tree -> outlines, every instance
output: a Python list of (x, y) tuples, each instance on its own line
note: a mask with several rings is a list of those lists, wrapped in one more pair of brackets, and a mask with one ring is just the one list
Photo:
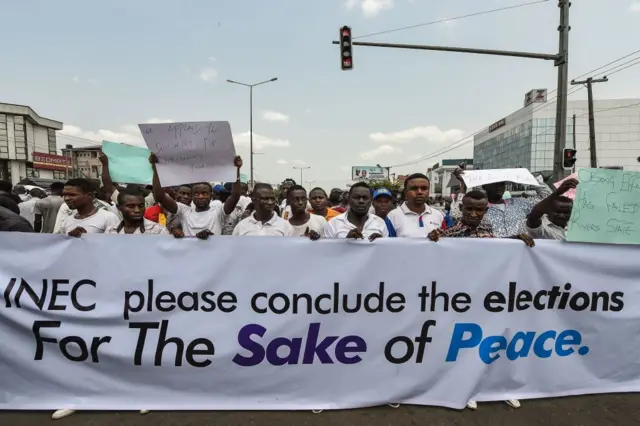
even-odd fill
[(403, 186), (400, 182), (396, 181), (397, 182), (392, 182), (388, 180), (383, 180), (385, 181), (369, 181), (368, 183), (370, 187), (374, 190), (383, 187), (391, 191), (396, 191), (400, 192), (403, 190)]

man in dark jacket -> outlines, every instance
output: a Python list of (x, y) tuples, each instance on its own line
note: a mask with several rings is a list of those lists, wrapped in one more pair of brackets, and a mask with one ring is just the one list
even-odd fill
[(0, 232), (34, 232), (32, 227), (28, 221), (20, 215), (15, 213), (2, 205), (3, 201), (7, 197), (0, 197)]

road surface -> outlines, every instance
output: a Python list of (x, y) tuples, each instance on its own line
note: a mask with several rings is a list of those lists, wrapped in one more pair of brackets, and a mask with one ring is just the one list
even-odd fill
[(67, 418), (55, 421), (50, 418), (52, 412), (0, 412), (0, 426), (39, 426), (50, 423), (61, 426), (258, 426), (450, 426), (511, 426), (515, 425), (522, 426), (601, 426), (638, 424), (640, 417), (640, 394), (620, 394), (523, 401), (521, 409), (513, 409), (503, 403), (480, 403), (477, 411), (464, 410), (460, 411), (429, 407), (405, 406), (395, 409), (386, 406), (366, 409), (331, 411), (315, 414), (308, 412), (152, 412), (144, 416), (133, 412), (81, 412)]

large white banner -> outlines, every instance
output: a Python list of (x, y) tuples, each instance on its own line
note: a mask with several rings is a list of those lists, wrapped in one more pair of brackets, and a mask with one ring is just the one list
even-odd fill
[(444, 240), (436, 244), (425, 240), (395, 239), (356, 242), (343, 240), (313, 242), (302, 238), (215, 237), (205, 241), (149, 236), (86, 235), (79, 238), (12, 233), (0, 235), (0, 409), (169, 410), (204, 410), (335, 409), (378, 405), (393, 402), (462, 408), (469, 399), (483, 401), (597, 393), (640, 391), (640, 247), (538, 241), (533, 249), (516, 240)]

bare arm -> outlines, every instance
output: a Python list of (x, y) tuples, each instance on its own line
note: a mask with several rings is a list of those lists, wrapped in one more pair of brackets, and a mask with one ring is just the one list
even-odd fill
[(236, 156), (234, 160), (234, 165), (236, 166), (237, 172), (236, 182), (233, 183), (231, 195), (227, 199), (224, 204), (224, 213), (227, 215), (232, 213), (240, 199), (241, 195), (242, 187), (240, 177), (240, 171), (243, 163), (240, 156)]
[(156, 167), (157, 161), (157, 157), (152, 153), (150, 157), (150, 161), (152, 168), (153, 174), (152, 187), (154, 199), (159, 203), (169, 212), (173, 214), (176, 214), (178, 210), (178, 206), (175, 200), (172, 199), (164, 190), (160, 183)]
[(121, 190), (121, 186), (114, 184), (110, 176), (108, 157), (104, 153), (100, 153), (99, 159), (102, 165), (102, 182), (105, 189), (109, 194), (113, 194), (114, 190)]

